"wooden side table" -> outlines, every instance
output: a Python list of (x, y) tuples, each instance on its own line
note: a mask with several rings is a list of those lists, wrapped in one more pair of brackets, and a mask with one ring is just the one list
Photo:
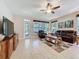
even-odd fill
[(8, 54), (7, 51), (8, 51), (7, 48), (8, 50), (7, 45), (7, 40), (5, 41), (0, 42), (0, 59), (7, 59)]
[(60, 46), (62, 42), (62, 38), (61, 37), (57, 37), (56, 42), (56, 46)]
[(76, 43), (78, 46), (79, 42), (79, 37), (76, 37)]

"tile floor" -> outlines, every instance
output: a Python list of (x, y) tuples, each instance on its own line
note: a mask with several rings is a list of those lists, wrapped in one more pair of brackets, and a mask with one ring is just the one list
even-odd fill
[(28, 39), (24, 40), (20, 40), (20, 41), (17, 48), (13, 53), (10, 59), (79, 59), (79, 46), (75, 46), (77, 45), (71, 47), (68, 49), (60, 53), (56, 52), (55, 50), (43, 43), (39, 40), (31, 39)]
[(63, 42), (59, 45), (61, 46), (58, 46), (52, 43), (45, 41), (47, 40), (42, 40), (43, 44), (44, 43), (59, 53), (64, 52), (62, 51), (66, 50), (72, 46), (73, 46), (73, 44), (62, 41)]

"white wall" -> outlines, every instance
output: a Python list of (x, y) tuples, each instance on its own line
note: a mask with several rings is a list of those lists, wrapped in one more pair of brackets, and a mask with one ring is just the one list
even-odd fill
[(19, 39), (24, 39), (24, 17), (20, 16), (15, 16), (13, 17), (14, 21), (14, 25), (15, 23), (14, 28), (16, 34), (17, 32)]
[(31, 36), (33, 32), (32, 31), (32, 24), (33, 26), (32, 22), (33, 23), (31, 18), (26, 17), (17, 15), (15, 16), (13, 16), (14, 21), (15, 25), (14, 24), (15, 28), (15, 33), (18, 33), (19, 39), (24, 39), (24, 19), (26, 19), (31, 20), (27, 23), (29, 23), (29, 28), (30, 26), (29, 30), (30, 29), (29, 31)]
[(14, 29), (16, 34), (17, 32), (19, 39), (24, 39), (24, 19), (26, 18), (27, 19), (31, 19), (30, 26), (30, 34), (32, 34), (32, 22), (33, 24), (32, 19), (33, 18), (29, 17), (17, 16), (16, 14), (14, 17), (8, 7), (3, 0), (0, 0), (0, 18), (1, 20), (3, 15), (4, 16), (6, 17), (13, 22), (14, 22)]
[(0, 18), (1, 20), (3, 15), (4, 16), (6, 17), (13, 22), (14, 22), (14, 27), (15, 33), (18, 33), (19, 35), (19, 39), (22, 39), (24, 34), (23, 33), (23, 28), (24, 30), (23, 23), (24, 25), (23, 20), (23, 18), (21, 17), (16, 17), (12, 15), (8, 7), (5, 3), (3, 3), (5, 2), (0, 0)]
[(12, 19), (12, 15), (10, 11), (6, 5), (3, 0), (0, 0), (0, 17), (4, 16), (11, 20), (12, 22), (13, 20)]
[(24, 25), (23, 20), (23, 18), (18, 16), (19, 17), (15, 16), (17, 17), (13, 16), (8, 7), (4, 2), (3, 0), (0, 0), (0, 18), (1, 20), (3, 15), (4, 16), (6, 17), (13, 22), (14, 22), (14, 27), (15, 33), (18, 33), (19, 35), (19, 39), (22, 39), (24, 34), (23, 33), (23, 28), (24, 30), (23, 23)]

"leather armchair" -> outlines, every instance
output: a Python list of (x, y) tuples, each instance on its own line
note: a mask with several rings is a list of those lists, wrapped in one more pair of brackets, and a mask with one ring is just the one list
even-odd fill
[(40, 39), (45, 38), (46, 34), (46, 32), (45, 34), (43, 30), (39, 30), (38, 35), (38, 36)]

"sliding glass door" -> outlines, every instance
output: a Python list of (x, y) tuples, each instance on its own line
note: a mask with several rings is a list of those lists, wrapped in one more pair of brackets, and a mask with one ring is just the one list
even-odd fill
[(24, 38), (27, 38), (29, 35), (29, 23), (25, 21), (24, 22)]

